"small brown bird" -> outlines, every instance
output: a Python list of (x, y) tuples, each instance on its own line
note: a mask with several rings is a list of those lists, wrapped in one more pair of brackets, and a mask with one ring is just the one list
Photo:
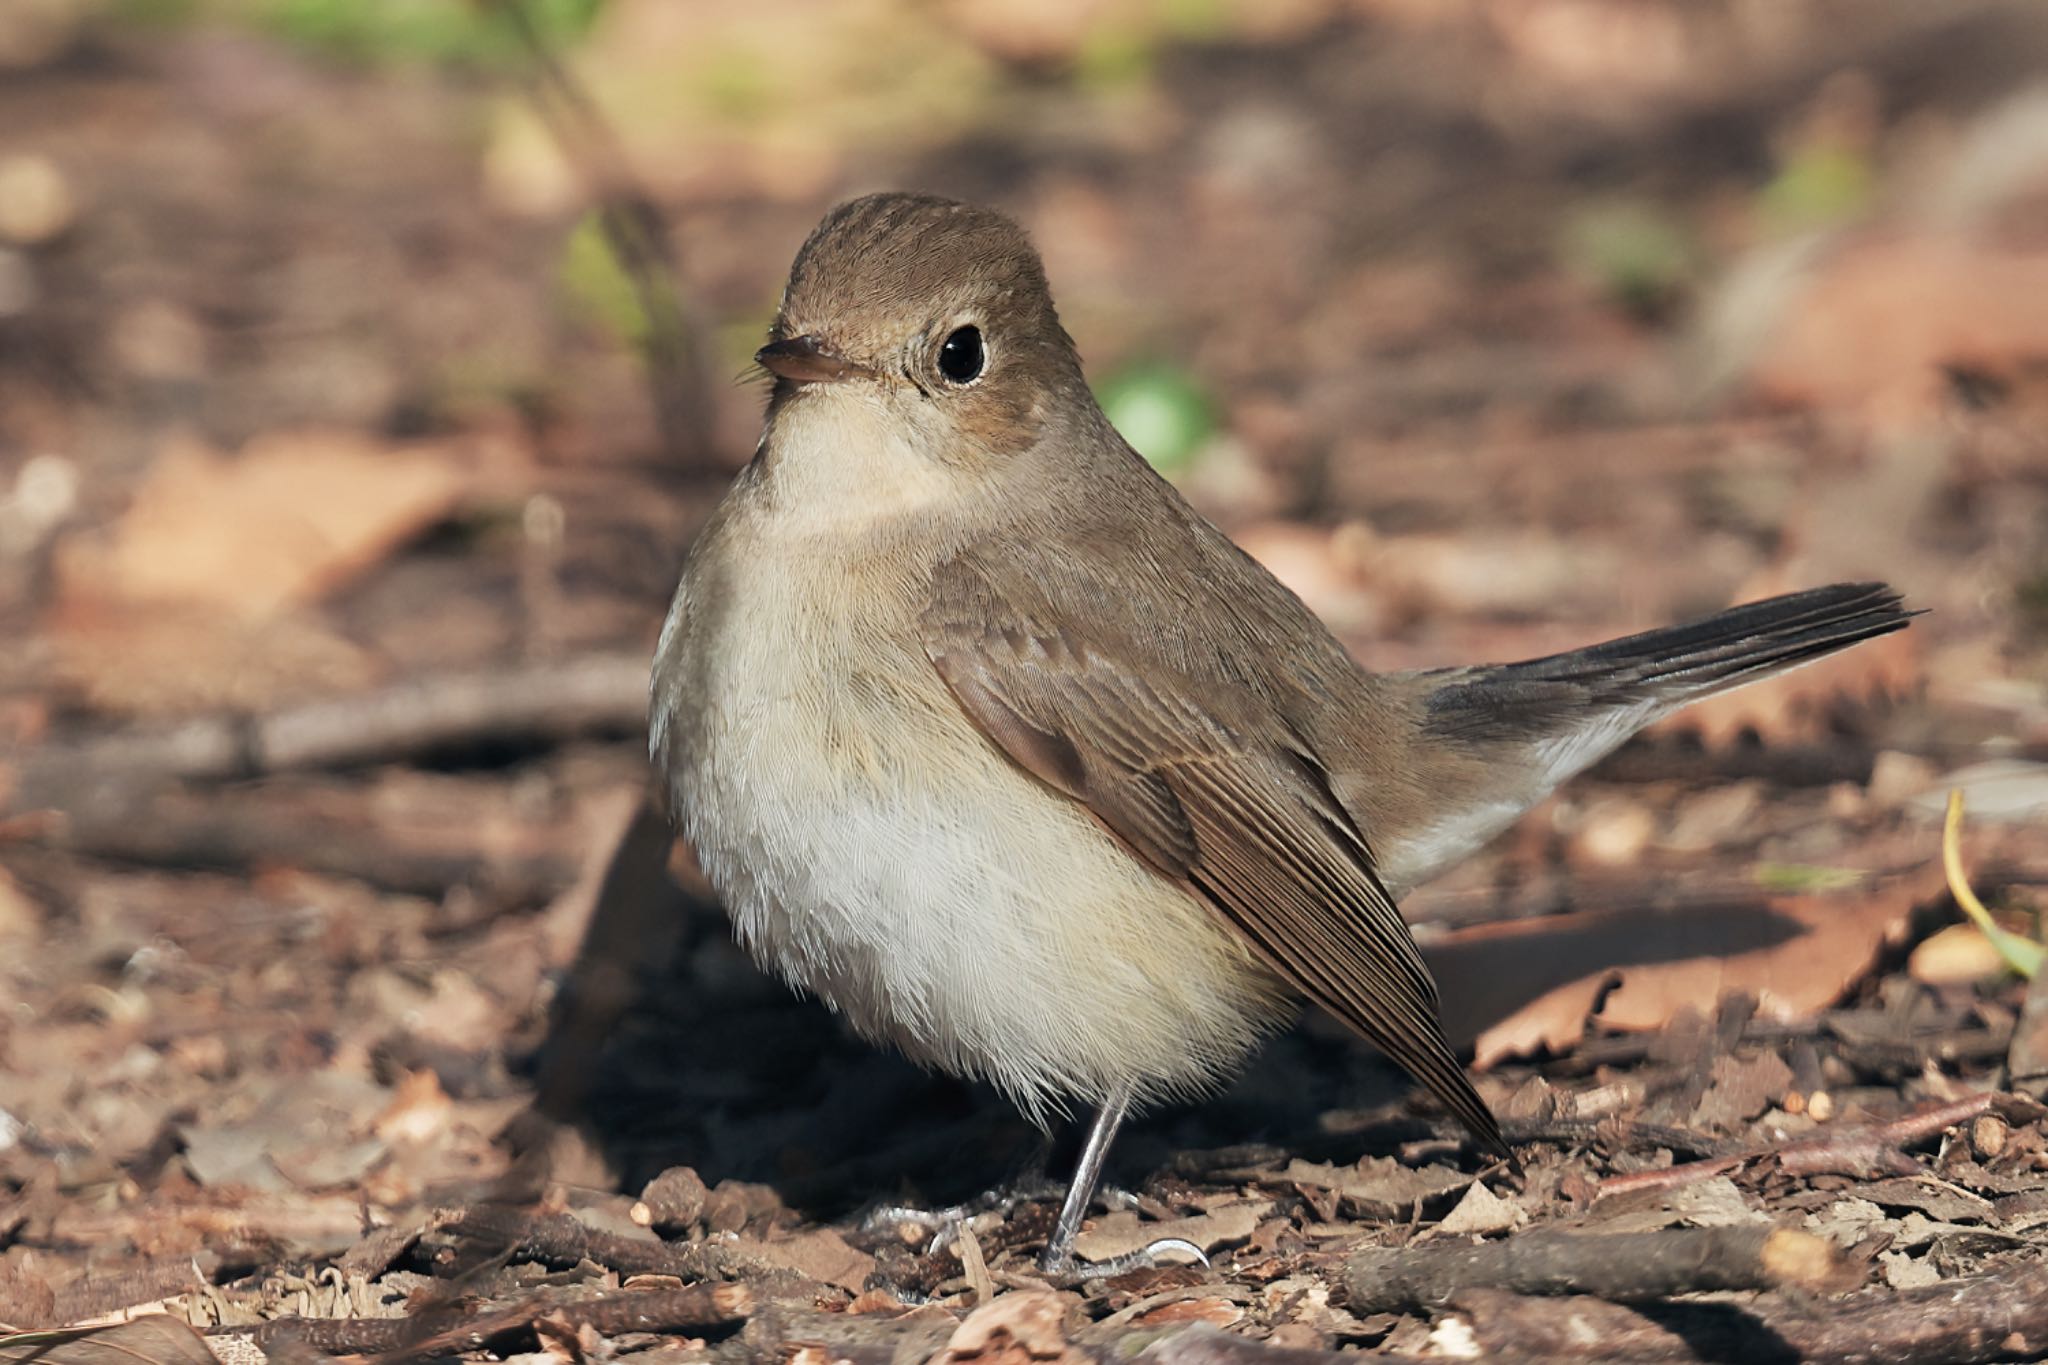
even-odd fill
[(1435, 986), (1396, 907), (1396, 896), (1472, 852), (1564, 780), (1672, 708), (1902, 627), (1909, 615), (1883, 584), (1840, 584), (1742, 606), (1702, 620), (1523, 663), (1378, 675), (1362, 670), (1301, 601), (1198, 514), (1119, 437), (1094, 400), (1026, 235), (998, 213), (933, 197), (882, 193), (834, 208), (799, 251), (761, 363), (776, 379), (759, 448), (693, 546), (657, 650), (650, 741), (673, 811), (748, 948), (765, 965), (924, 1065), (992, 1081), (1038, 1123), (1078, 1101), (1098, 1113), (1044, 1259), (1063, 1269), (1117, 1127), (1133, 1104), (1212, 1091), (1308, 998), (1407, 1068), (1488, 1147), (1506, 1151), (1496, 1122), (1443, 1038)]

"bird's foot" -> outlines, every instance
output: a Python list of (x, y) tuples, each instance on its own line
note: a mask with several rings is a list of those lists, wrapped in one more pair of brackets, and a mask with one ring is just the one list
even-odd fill
[(992, 1213), (1007, 1214), (1018, 1205), (1058, 1197), (1061, 1191), (1059, 1185), (1039, 1179), (1023, 1181), (991, 1189), (958, 1204), (929, 1209), (902, 1205), (885, 1206), (872, 1210), (862, 1221), (863, 1228), (869, 1232), (893, 1231), (908, 1238), (918, 1227), (927, 1230), (932, 1236), (922, 1249), (927, 1254), (936, 1253), (952, 1243), (961, 1228), (982, 1215)]
[[(1049, 1247), (1039, 1263), (1039, 1274), (1057, 1287), (1073, 1287), (1086, 1280), (1105, 1279), (1142, 1269), (1155, 1269), (1191, 1261), (1206, 1268), (1212, 1263), (1200, 1247), (1183, 1238), (1162, 1238), (1134, 1251), (1098, 1262), (1083, 1263), (1076, 1259), (1070, 1247), (1055, 1255), (1054, 1249)], [(1175, 1260), (1162, 1259), (1171, 1253)]]

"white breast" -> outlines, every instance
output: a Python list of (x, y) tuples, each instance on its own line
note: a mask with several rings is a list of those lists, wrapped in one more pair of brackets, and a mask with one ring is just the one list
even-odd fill
[(763, 964), (842, 1011), (865, 1036), (893, 1042), (922, 1063), (993, 1080), (1036, 1119), (1074, 1099), (1097, 1102), (1123, 1083), (1150, 1094), (1198, 1091), (1232, 1068), (1286, 1009), (1282, 991), (1208, 909), (1137, 861), (1075, 804), (1017, 769), (970, 725), (912, 639), (877, 641), (878, 615), (846, 592), (851, 576), (810, 556), (762, 554), (727, 579), (738, 598), (721, 611), (692, 610), (687, 578), (664, 640), (663, 673), (701, 679), (700, 694), (674, 702), (703, 709), (689, 739), (666, 745), (673, 810), (746, 945)]

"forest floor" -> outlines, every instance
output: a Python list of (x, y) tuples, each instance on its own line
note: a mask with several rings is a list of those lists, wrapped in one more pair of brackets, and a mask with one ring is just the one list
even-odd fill
[[(1939, 1361), (2048, 1358), (2048, 971), (2027, 982), (1959, 915), (1940, 856), (1948, 792), (1964, 792), (1962, 867), (2011, 932), (2039, 943), (2048, 846), (2048, 91), (2048, 12), (2032, 4), (1698, 5), (1305, 3), (1198, 38), (1154, 34), (1120, 66), (1075, 32), (889, 5), (772, 14), (617, 0), (574, 56), (658, 214), (683, 321), (656, 387), (626, 338), (657, 334), (511, 77), (325, 54), (224, 22), (140, 28), (87, 12), (42, 48), (0, 14), (0, 463), (0, 1329), (136, 1320), (64, 1346), (182, 1360), (482, 1354), (540, 1359), (1129, 1359), (1309, 1361), (1356, 1348), (1404, 1358)], [(1081, 1253), (1093, 1263), (1175, 1236), (1210, 1259), (1045, 1287), (1033, 1268), (1075, 1140), (1048, 1142), (989, 1091), (914, 1070), (753, 970), (645, 796), (646, 663), (684, 548), (755, 439), (762, 388), (738, 382), (796, 245), (833, 198), (896, 184), (1000, 203), (1031, 227), (1092, 375), (1153, 438), (1180, 485), (1378, 668), (1533, 656), (1801, 585), (1884, 577), (1929, 612), (1904, 633), (1688, 713), (1622, 750), (1405, 907), (1520, 1163), (1489, 1162), (1329, 1020), (1308, 1018), (1214, 1101), (1144, 1115), (1126, 1130)], [(663, 64), (726, 90), (677, 53), (770, 41), (818, 103), (755, 92), (755, 133), (631, 98)], [(882, 15), (923, 58), (881, 109), (853, 14)], [(946, 1229), (871, 1213), (960, 1202), (973, 1216)]]

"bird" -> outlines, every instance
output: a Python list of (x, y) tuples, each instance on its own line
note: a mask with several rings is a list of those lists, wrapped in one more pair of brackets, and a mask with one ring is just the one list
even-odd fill
[(664, 802), (749, 952), (763, 966), (925, 1067), (990, 1082), (1041, 1127), (1084, 1108), (1094, 1117), (1040, 1263), (1065, 1272), (1119, 1125), (1138, 1106), (1211, 1094), (1312, 1001), (1398, 1064), (1492, 1152), (1508, 1153), (1499, 1125), (1444, 1037), (1436, 986), (1397, 907), (1399, 896), (1481, 847), (1562, 782), (1674, 708), (1904, 627), (1911, 613), (1884, 583), (1841, 583), (1745, 604), (1702, 619), (1524, 662), (1376, 674), (1363, 668), (1303, 602), (1196, 510), (1119, 435), (1094, 398), (1028, 235), (998, 211), (925, 194), (889, 191), (832, 208), (799, 249), (758, 364), (773, 380), (758, 448), (692, 542), (654, 653), (649, 749)]

